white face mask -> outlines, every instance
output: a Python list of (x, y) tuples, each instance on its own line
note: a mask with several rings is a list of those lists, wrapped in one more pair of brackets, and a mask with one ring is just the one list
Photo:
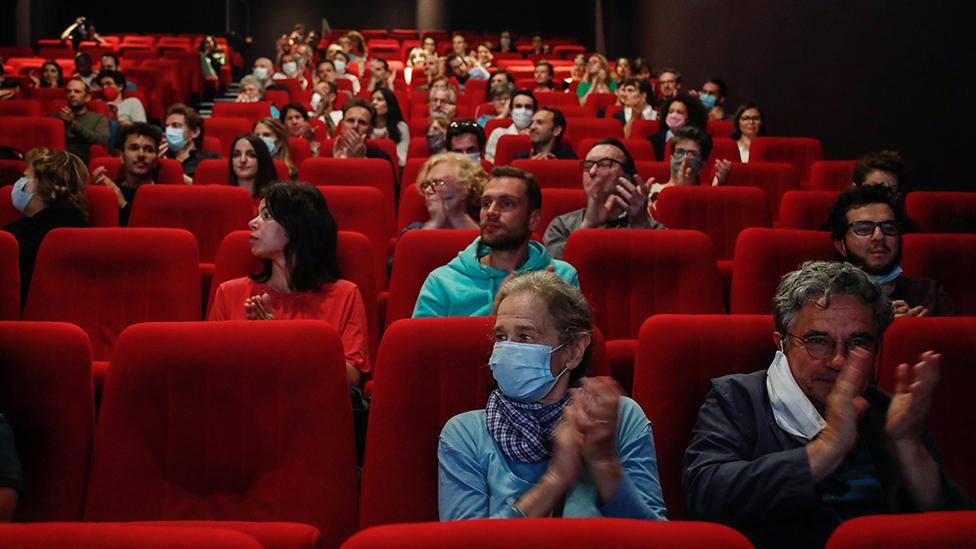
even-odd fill
[(282, 69), (285, 74), (293, 74), (297, 72), (298, 68), (297, 63), (293, 62), (286, 62), (282, 64)]
[(777, 351), (773, 361), (767, 371), (766, 387), (775, 420), (780, 428), (789, 433), (810, 441), (826, 426), (826, 422), (802, 391), (792, 374), (786, 357), (782, 351)]
[(312, 96), (310, 101), (310, 105), (314, 111), (317, 107), (322, 98), (320, 94), (318, 92), (314, 92)]
[(267, 79), (268, 75), (268, 70), (264, 67), (255, 67), (253, 70), (254, 77), (255, 76), (261, 80)]
[(334, 59), (333, 64), (335, 69), (338, 74), (344, 74), (346, 70), (346, 62), (340, 59)]
[(531, 109), (523, 107), (516, 107), (512, 109), (512, 119), (515, 126), (520, 129), (524, 129), (530, 126), (533, 114)]

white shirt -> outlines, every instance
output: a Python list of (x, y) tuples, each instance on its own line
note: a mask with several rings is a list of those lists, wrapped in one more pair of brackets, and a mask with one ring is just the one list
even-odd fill
[(514, 135), (520, 133), (514, 123), (505, 128), (496, 128), (489, 137), (486, 147), (485, 158), (489, 161), (494, 161), (494, 159), (498, 142), (503, 135)]
[[(657, 120), (657, 113), (650, 105), (646, 105), (642, 112), (642, 118), (645, 120)], [(632, 107), (624, 107), (624, 113), (625, 121), (630, 122), (632, 115)]]
[(750, 148), (745, 146), (739, 141), (737, 141), (737, 145), (739, 150), (741, 162), (745, 163), (749, 163)]

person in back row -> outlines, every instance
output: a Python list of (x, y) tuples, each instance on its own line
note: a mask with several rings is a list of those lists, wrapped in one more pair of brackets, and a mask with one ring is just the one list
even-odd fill
[(107, 146), (110, 138), (110, 132), (108, 120), (102, 115), (88, 109), (88, 103), (91, 99), (90, 86), (78, 78), (66, 82), (65, 90), (67, 105), (51, 116), (61, 119), (65, 128), (65, 149), (78, 157), (87, 165), (89, 158), (89, 146), (95, 144)]
[(533, 94), (526, 90), (517, 90), (512, 94), (509, 112), (512, 119), (512, 124), (504, 128), (495, 128), (488, 137), (485, 152), (485, 160), (494, 161), (498, 142), (503, 135), (529, 134), (533, 115), (537, 107), (537, 102)]
[(201, 160), (221, 158), (219, 154), (202, 150), (203, 145), (204, 127), (203, 120), (193, 108), (183, 104), (174, 104), (168, 109), (164, 120), (165, 124), (165, 139), (160, 148), (160, 156), (177, 160), (183, 167), (185, 182), (192, 182), (198, 165)]
[(127, 226), (133, 203), (139, 187), (145, 184), (154, 184), (158, 178), (159, 162), (158, 153), (162, 136), (156, 128), (145, 123), (134, 123), (122, 129), (120, 139), (123, 149), (121, 158), (122, 164), (120, 172), (114, 181), (108, 176), (105, 165), (92, 170), (92, 181), (96, 184), (107, 186), (115, 192), (120, 209), (119, 216), (119, 226)]
[(529, 135), (532, 147), (531, 151), (521, 151), (513, 154), (513, 160), (522, 159), (544, 160), (557, 159), (576, 160), (577, 156), (571, 147), (566, 146), (561, 142), (566, 129), (566, 120), (562, 112), (557, 109), (548, 107), (543, 107), (533, 114)]
[(578, 277), (575, 269), (566, 262), (551, 259), (541, 244), (531, 240), (532, 232), (537, 229), (541, 220), (542, 193), (533, 175), (518, 169), (505, 166), (494, 168), (481, 196), (480, 223), (481, 236), (476, 239), (452, 261), (430, 273), (422, 287), (412, 317), (483, 316), (491, 313), (495, 294), (507, 279), (527, 271), (551, 270), (572, 285), (578, 287)]

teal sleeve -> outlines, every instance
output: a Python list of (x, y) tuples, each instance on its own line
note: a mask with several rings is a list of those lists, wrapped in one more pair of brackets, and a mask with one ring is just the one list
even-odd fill
[(429, 275), (424, 283), (418, 296), (412, 316), (414, 318), (443, 317), (448, 316), (447, 312), (445, 295), (440, 282), (436, 276), (436, 271)]

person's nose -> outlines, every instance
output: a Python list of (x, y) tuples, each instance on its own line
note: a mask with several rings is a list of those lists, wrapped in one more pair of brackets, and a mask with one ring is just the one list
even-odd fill
[(248, 223), (248, 228), (252, 231), (256, 231), (258, 226), (258, 216), (253, 217)]
[(876, 225), (872, 231), (871, 236), (871, 241), (883, 241), (885, 236), (882, 231), (880, 225)]

